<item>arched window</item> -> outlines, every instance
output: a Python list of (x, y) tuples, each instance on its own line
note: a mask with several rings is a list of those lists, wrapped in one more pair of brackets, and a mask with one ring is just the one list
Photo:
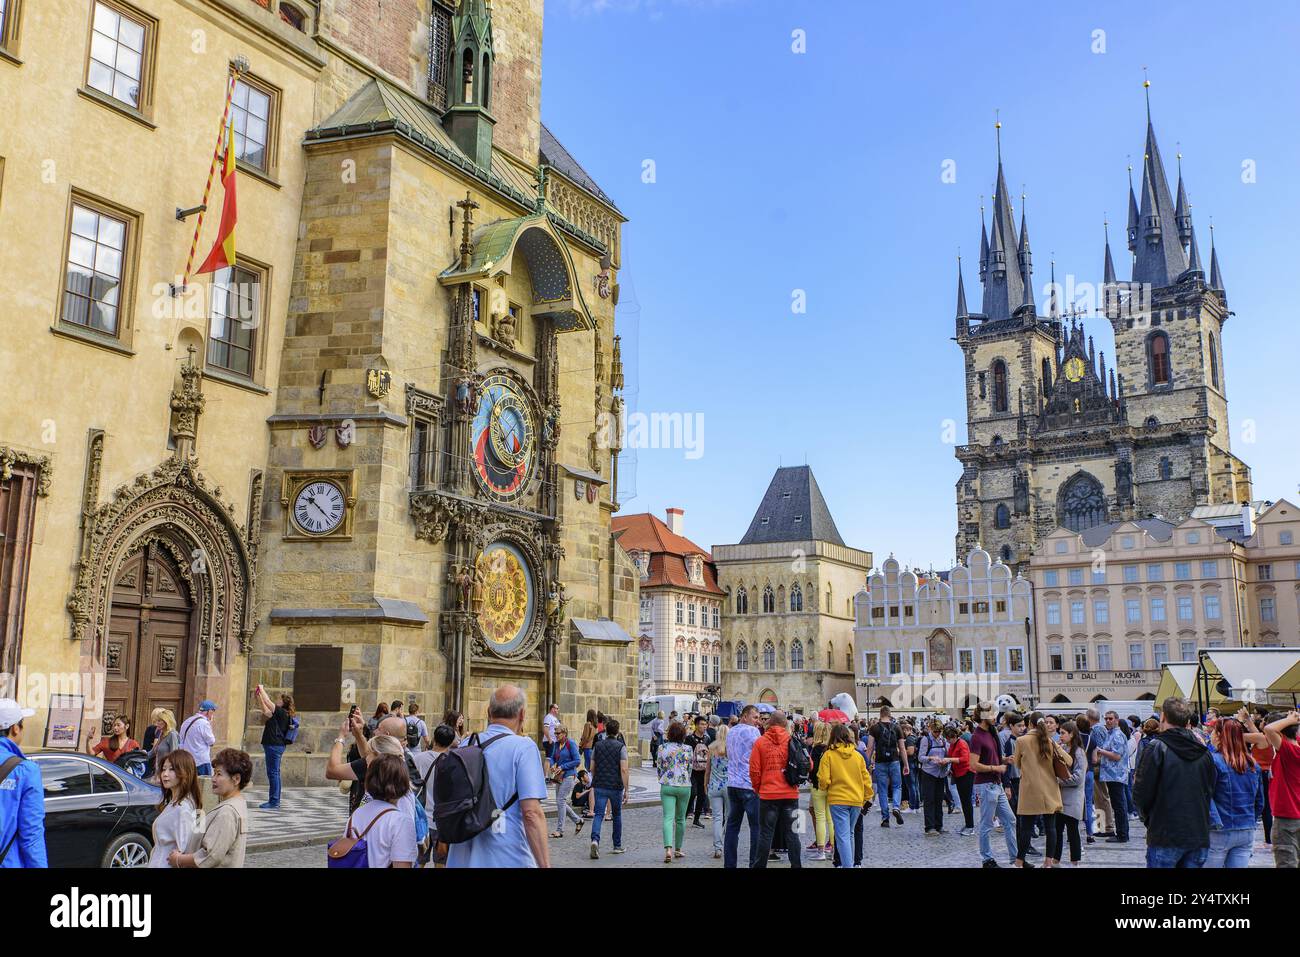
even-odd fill
[(845, 670), (851, 672), (853, 671), (852, 653), (852, 648), (849, 648), (846, 652), (846, 659)]
[(792, 670), (802, 670), (804, 667), (804, 655), (802, 642), (798, 639), (794, 639), (791, 646), (790, 659), (790, 665)]
[(748, 610), (747, 590), (742, 586), (737, 589), (735, 600), (735, 608), (736, 614), (740, 615), (747, 614)]
[(776, 608), (775, 596), (770, 585), (765, 585), (762, 597), (762, 609), (764, 613), (774, 613)]
[(736, 651), (736, 670), (740, 671), (744, 671), (748, 670), (748, 652), (746, 643), (742, 641), (739, 644)]
[(999, 504), (995, 510), (995, 527), (998, 529), (1006, 529), (1010, 527), (1010, 512), (1008, 508), (1005, 504)]
[(789, 598), (789, 610), (792, 612), (801, 612), (803, 608), (802, 592), (799, 585), (795, 584), (791, 586)]
[(1000, 359), (995, 361), (992, 368), (993, 388), (993, 411), (998, 413), (1008, 411), (1008, 388), (1006, 363)]
[(1104, 491), (1099, 481), (1087, 473), (1082, 473), (1069, 480), (1061, 493), (1060, 520), (1061, 524), (1075, 531), (1082, 531), (1106, 521), (1107, 508)]
[(764, 670), (775, 670), (775, 648), (770, 640), (764, 644), (762, 651), (762, 662)]
[(301, 11), (291, 4), (282, 2), (278, 6), (278, 11), (280, 19), (300, 31), (305, 31), (306, 23), (306, 15)]
[(1209, 348), (1210, 370), (1211, 384), (1215, 389), (1219, 388), (1218, 353), (1217, 354), (1216, 338), (1212, 332), (1208, 336)]
[(1042, 359), (1042, 390), (1044, 397), (1051, 395), (1052, 379), (1051, 360), (1046, 357)]
[(1170, 460), (1167, 456), (1161, 458), (1159, 464), (1159, 477), (1163, 480), (1167, 480), (1172, 478), (1172, 465)]
[(778, 663), (781, 669), (784, 670), (786, 666), (786, 647), (784, 641), (781, 641), (778, 646)]
[(1170, 384), (1171, 378), (1171, 368), (1168, 336), (1162, 331), (1151, 334), (1148, 340), (1148, 359), (1150, 384), (1154, 386)]
[(482, 101), (485, 108), (490, 108), (491, 104), (491, 90), (490, 73), (491, 65), (489, 55), (485, 52), (482, 59), (481, 86)]
[(462, 60), (462, 103), (471, 105), (474, 101), (474, 55), (472, 50), (467, 48), (463, 51)]
[(1010, 545), (1003, 545), (1001, 551), (1001, 558), (1004, 564), (1009, 564), (1012, 559), (1012, 549)]

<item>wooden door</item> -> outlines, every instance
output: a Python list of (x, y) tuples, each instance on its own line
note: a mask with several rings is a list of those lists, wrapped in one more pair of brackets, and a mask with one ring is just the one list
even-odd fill
[(192, 608), (188, 589), (171, 558), (157, 544), (150, 544), (123, 561), (115, 581), (106, 651), (105, 722), (118, 713), (130, 716), (132, 737), (141, 741), (154, 708), (169, 708), (179, 721), (185, 714)]

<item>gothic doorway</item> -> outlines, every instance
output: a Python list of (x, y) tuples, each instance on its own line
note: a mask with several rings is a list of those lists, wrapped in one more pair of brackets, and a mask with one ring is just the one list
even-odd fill
[(189, 589), (174, 560), (157, 541), (149, 541), (121, 562), (112, 591), (108, 634), (105, 650), (105, 673), (104, 722), (121, 713), (129, 717), (131, 737), (141, 741), (153, 708), (167, 708), (180, 721), (184, 718), (193, 608)]

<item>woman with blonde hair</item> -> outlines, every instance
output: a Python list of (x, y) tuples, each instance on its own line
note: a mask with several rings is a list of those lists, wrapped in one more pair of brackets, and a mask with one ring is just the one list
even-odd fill
[(169, 857), (172, 851), (185, 851), (196, 826), (198, 809), (202, 807), (202, 797), (198, 782), (197, 768), (190, 752), (178, 748), (162, 758), (159, 779), (163, 795), (158, 807), (159, 813), (152, 825), (153, 847), (148, 863), (149, 868), (170, 868)]
[(151, 773), (147, 780), (157, 785), (163, 760), (169, 754), (180, 747), (180, 737), (176, 730), (176, 720), (174, 715), (169, 709), (159, 708), (150, 713), (156, 733), (153, 749), (150, 753), (150, 763)]
[(727, 789), (728, 763), (726, 744), (728, 729), (726, 724), (718, 725), (715, 740), (708, 745), (709, 760), (705, 773), (704, 791), (709, 803), (712, 814), (714, 851), (713, 856), (715, 860), (723, 857), (723, 841), (726, 812), (728, 801)]
[[(814, 821), (815, 841), (810, 850), (810, 860), (824, 860), (833, 853), (834, 830), (827, 801), (828, 792), (814, 785), (810, 791), (810, 806)], [(830, 744), (831, 734), (831, 724), (818, 720), (814, 725), (810, 758), (811, 763), (810, 781), (816, 784), (821, 761)]]
[[(1033, 867), (1024, 860), (1033, 833), (1035, 818), (1045, 816), (1051, 819), (1064, 809), (1055, 764), (1061, 762), (1067, 771), (1072, 767), (1075, 756), (1065, 750), (1051, 738), (1047, 723), (1039, 712), (1033, 712), (1027, 720), (1033, 729), (1016, 740), (1014, 753), (1009, 760), (1020, 770), (1021, 782), (1016, 811), (1017, 841), (1016, 868)], [(1049, 867), (1060, 858), (1059, 833), (1055, 826), (1046, 826), (1045, 834), (1044, 868)]]

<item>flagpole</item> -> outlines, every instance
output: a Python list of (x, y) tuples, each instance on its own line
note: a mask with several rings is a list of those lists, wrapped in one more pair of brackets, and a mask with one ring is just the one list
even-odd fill
[(216, 169), (222, 154), (222, 148), (226, 138), (229, 114), (236, 82), (241, 73), (247, 70), (247, 63), (242, 59), (231, 63), (231, 72), (222, 117), (214, 150), (192, 241), (187, 260), (182, 283), (178, 291), (183, 294), (187, 288), (200, 235)]

